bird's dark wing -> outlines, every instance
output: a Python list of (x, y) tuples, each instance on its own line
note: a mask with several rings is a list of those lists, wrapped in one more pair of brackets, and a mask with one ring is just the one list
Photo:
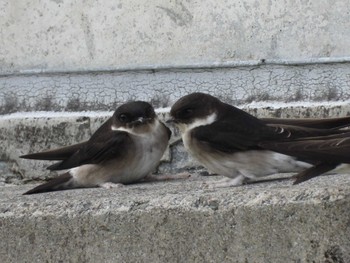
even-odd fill
[(20, 156), (20, 158), (28, 159), (47, 160), (64, 160), (69, 157), (86, 144), (86, 142), (82, 142), (82, 143), (75, 144), (73, 145), (60, 148), (41, 152), (37, 153), (34, 153)]
[(226, 153), (233, 153), (239, 151), (251, 150), (259, 148), (258, 143), (263, 137), (267, 127), (263, 124), (262, 126), (258, 125), (254, 127), (241, 125), (237, 125), (233, 124), (229, 121), (218, 121), (220, 122), (215, 122), (209, 125), (201, 126), (196, 128), (191, 131), (191, 137), (198, 142), (204, 146), (208, 147), (214, 150)]
[(267, 126), (273, 128), (273, 130), (271, 134), (270, 132), (270, 137), (266, 137), (265, 139), (274, 141), (285, 140), (293, 140), (303, 138), (321, 136), (326, 136), (340, 134), (347, 132), (347, 130), (339, 129), (314, 128), (313, 128), (295, 125), (277, 124), (278, 123), (274, 124), (267, 124)]
[(97, 164), (111, 159), (112, 158), (117, 158), (122, 156), (133, 146), (131, 137), (127, 132), (119, 131), (111, 132), (111, 136), (104, 139), (101, 136), (101, 139), (97, 141), (96, 140), (90, 140), (84, 144), (84, 145), (68, 158), (59, 163), (52, 165), (47, 168), (50, 170), (60, 170), (73, 168), (85, 164)]
[(345, 132), (341, 134), (329, 135), (327, 136), (309, 137), (286, 141), (263, 141), (259, 143), (259, 146), (265, 149), (275, 151), (284, 154), (297, 157), (301, 160), (310, 161), (314, 160), (314, 161), (337, 164), (342, 163), (350, 163), (350, 132)]
[(350, 126), (350, 117), (343, 117), (339, 118), (335, 118), (317, 119), (292, 119), (270, 118), (263, 118), (259, 119), (261, 120), (266, 124), (288, 125), (295, 126), (299, 126), (318, 129), (337, 129)]
[(24, 193), (23, 195), (28, 195), (32, 194), (48, 192), (55, 191), (70, 189), (79, 187), (80, 186), (74, 184), (74, 181), (72, 176), (70, 173), (66, 172), (66, 173), (60, 175), (43, 184), (41, 184), (30, 190)]
[(346, 131), (340, 130), (320, 129), (298, 126), (275, 124), (266, 125), (262, 122), (256, 121), (250, 121), (246, 124), (240, 124), (235, 120), (227, 119), (223, 121), (217, 121), (209, 125), (196, 127), (191, 133), (191, 136), (197, 140), (202, 144), (219, 151), (229, 153), (233, 153), (237, 151), (264, 149), (266, 146), (259, 143), (263, 142), (270, 143), (279, 142), (291, 142), (297, 139), (320, 136), (325, 136), (344, 133)]
[[(20, 158), (30, 159), (45, 160), (64, 160), (68, 158), (82, 148), (86, 146), (85, 145), (88, 141), (85, 141), (80, 143), (56, 149), (54, 149), (37, 153), (34, 153), (20, 156)], [(89, 141), (93, 141), (91, 140), (97, 141), (104, 140), (105, 136), (106, 133), (110, 131), (110, 127), (112, 122), (111, 117), (110, 119), (106, 121), (103, 125), (101, 125), (91, 137)]]
[(304, 182), (320, 175), (336, 168), (337, 164), (323, 163), (319, 163), (301, 172), (294, 176), (292, 177), (296, 179), (295, 180), (293, 183), (295, 185)]

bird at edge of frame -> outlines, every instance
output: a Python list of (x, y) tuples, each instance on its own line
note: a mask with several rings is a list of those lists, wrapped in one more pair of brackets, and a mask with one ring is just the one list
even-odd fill
[(172, 122), (179, 128), (185, 148), (192, 156), (210, 171), (226, 177), (224, 179), (205, 185), (209, 187), (225, 187), (241, 185), (248, 180), (277, 173), (296, 172), (294, 183), (295, 185), (325, 173), (332, 172), (342, 172), (350, 170), (350, 154), (350, 117), (322, 119), (275, 119), (271, 118), (259, 119), (210, 95), (202, 93), (193, 93), (179, 99), (172, 107), (170, 112), (171, 118), (167, 122)]
[(159, 163), (161, 158), (167, 147), (172, 132), (159, 120), (153, 108), (149, 103), (141, 101), (133, 101), (122, 105), (114, 112), (113, 116), (106, 121), (91, 137), (88, 141), (56, 149), (21, 156), (21, 158), (44, 160), (58, 160), (59, 162), (48, 167), (49, 170), (68, 170), (59, 176), (24, 193), (25, 195), (39, 193), (70, 189), (79, 188), (101, 187), (108, 188), (118, 187), (124, 184), (128, 184), (149, 178), (155, 180), (185, 178), (189, 176), (185, 174), (174, 175), (154, 176), (150, 175), (156, 168)]

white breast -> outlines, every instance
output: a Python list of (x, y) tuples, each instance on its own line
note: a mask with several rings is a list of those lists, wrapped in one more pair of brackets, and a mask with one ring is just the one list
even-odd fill
[(215, 152), (209, 152), (204, 149), (197, 143), (189, 139), (186, 141), (190, 144), (188, 146), (193, 157), (196, 159), (209, 170), (213, 172), (227, 177), (234, 178), (239, 175), (243, 175), (245, 177), (252, 178), (269, 175), (277, 173), (294, 172), (298, 172), (310, 167), (311, 165), (297, 160), (293, 157), (270, 151), (256, 150), (247, 151), (230, 154)]
[(206, 118), (198, 120), (189, 125), (183, 125), (179, 128), (182, 132), (182, 139), (185, 147), (191, 155), (209, 170), (215, 173), (229, 177), (234, 178), (239, 175), (252, 178), (256, 177), (269, 175), (274, 173), (289, 172), (297, 172), (309, 167), (311, 166), (306, 163), (298, 161), (293, 157), (270, 151), (258, 151), (256, 150), (240, 152), (230, 154), (213, 151), (208, 151), (207, 147), (191, 137), (191, 131), (195, 128), (204, 125), (208, 125), (212, 123), (216, 120), (216, 115), (212, 114)]
[[(146, 176), (155, 170), (167, 146), (167, 132), (165, 128), (157, 121), (154, 128), (152, 132), (146, 136), (139, 136), (135, 139), (137, 151), (133, 164), (127, 170), (127, 174), (121, 177), (125, 182), (129, 182), (133, 181), (138, 180)], [(138, 135), (133, 135), (136, 137)]]
[(112, 160), (101, 165), (90, 164), (71, 169), (70, 172), (78, 183), (87, 186), (95, 186), (107, 182), (120, 183), (125, 184), (134, 182), (143, 178), (155, 170), (167, 146), (167, 132), (165, 128), (157, 119), (152, 126), (150, 132), (146, 134), (137, 134), (135, 133), (131, 134), (135, 143), (134, 147), (138, 150), (125, 158), (132, 161), (127, 163), (119, 160), (118, 161)]
[(178, 125), (182, 135), (182, 138), (185, 148), (196, 158), (197, 153), (196, 150), (192, 144), (191, 139), (191, 131), (196, 128), (201, 126), (208, 125), (209, 125), (216, 121), (217, 115), (216, 113), (211, 114), (205, 118), (201, 119), (197, 119), (193, 122), (190, 124), (180, 124)]

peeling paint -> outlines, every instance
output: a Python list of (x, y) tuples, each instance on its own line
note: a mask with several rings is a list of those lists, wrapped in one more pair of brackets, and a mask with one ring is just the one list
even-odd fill
[(234, 105), (240, 105), (255, 101), (285, 102), (304, 101), (342, 101), (350, 99), (350, 63), (334, 63), (296, 66), (266, 65), (248, 67), (175, 70), (163, 70), (128, 72), (113, 72), (56, 74), (13, 75), (0, 77), (0, 114), (22, 111), (49, 110), (60, 111), (112, 111), (119, 105), (130, 100), (144, 100), (152, 102), (156, 108), (169, 106), (180, 97), (195, 91), (206, 92)]

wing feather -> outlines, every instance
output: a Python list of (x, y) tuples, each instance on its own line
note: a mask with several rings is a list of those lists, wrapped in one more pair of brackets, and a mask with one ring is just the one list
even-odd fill
[(267, 124), (288, 125), (305, 127), (319, 129), (337, 129), (346, 127), (350, 126), (350, 117), (342, 117), (338, 118), (315, 119), (302, 118), (300, 119), (294, 119), (272, 118), (261, 118), (262, 121)]
[(53, 170), (60, 170), (73, 168), (85, 164), (96, 164), (121, 156), (126, 153), (128, 147), (132, 147), (132, 141), (129, 134), (123, 131), (115, 131), (110, 138), (106, 140), (94, 141), (89, 141), (68, 158), (59, 163), (50, 166), (46, 169)]
[[(329, 145), (339, 143), (340, 138), (345, 140), (346, 134), (350, 134), (348, 130), (319, 129), (299, 126), (276, 124), (271, 124), (267, 125), (261, 122), (250, 122), (249, 125), (240, 125), (228, 120), (223, 121), (218, 121), (206, 126), (200, 126), (196, 128), (191, 132), (191, 136), (201, 143), (214, 150), (229, 153), (233, 153), (239, 151), (263, 149), (268, 149), (287, 154), (291, 151), (284, 152), (286, 146), (291, 147), (298, 148), (298, 151), (302, 152), (301, 144), (306, 147), (310, 144), (319, 144), (323, 140), (327, 140), (334, 139)], [(303, 141), (302, 143), (297, 141), (308, 139), (310, 142)]]
[(83, 147), (86, 143), (87, 142), (83, 142), (81, 143), (75, 144), (70, 146), (62, 147), (63, 148), (54, 149), (37, 153), (34, 153), (20, 156), (20, 158), (28, 159), (45, 160), (63, 160), (67, 158), (73, 154), (78, 150)]
[(306, 160), (316, 160), (321, 162), (332, 163), (350, 163), (350, 132), (346, 132), (346, 133), (334, 135), (326, 136), (312, 137), (302, 138), (297, 140), (285, 141), (267, 141), (259, 143), (259, 146), (266, 149), (293, 156)]

